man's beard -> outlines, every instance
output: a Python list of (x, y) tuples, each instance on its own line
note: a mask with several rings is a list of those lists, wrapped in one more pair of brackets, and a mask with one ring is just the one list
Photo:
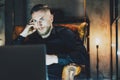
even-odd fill
[(40, 34), (42, 36), (46, 36), (51, 30), (52, 27), (50, 27), (52, 26), (48, 27), (46, 31), (44, 32), (46, 33), (41, 33), (38, 31), (37, 30), (38, 34)]

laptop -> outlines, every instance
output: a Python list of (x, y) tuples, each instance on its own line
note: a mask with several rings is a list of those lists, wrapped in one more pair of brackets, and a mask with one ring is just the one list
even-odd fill
[(24, 45), (4, 46), (0, 47), (0, 80), (46, 80), (46, 75), (47, 77), (46, 70), (47, 72), (46, 67), (45, 60), (46, 48), (44, 44), (40, 44), (42, 45)]

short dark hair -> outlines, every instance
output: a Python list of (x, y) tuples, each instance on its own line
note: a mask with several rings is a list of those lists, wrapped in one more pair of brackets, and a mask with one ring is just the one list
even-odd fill
[(51, 9), (47, 6), (49, 5), (43, 4), (38, 4), (34, 6), (33, 7), (31, 10), (30, 14), (32, 14), (34, 12), (41, 10), (50, 10), (51, 13)]

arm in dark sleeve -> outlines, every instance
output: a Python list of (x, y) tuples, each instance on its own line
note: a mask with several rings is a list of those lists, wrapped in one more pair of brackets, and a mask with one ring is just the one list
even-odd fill
[(76, 38), (76, 36), (72, 31), (68, 30), (64, 30), (61, 35), (61, 37), (63, 40), (65, 45), (64, 46), (67, 50), (68, 48), (68, 53), (59, 53), (58, 56), (58, 60), (59, 64), (64, 65), (71, 64), (69, 63), (83, 64), (87, 64), (88, 62), (88, 55), (86, 50), (83, 44), (82, 45), (82, 41), (79, 40), (79, 42)]
[(14, 40), (12, 42), (13, 45), (18, 45), (23, 43), (25, 39), (25, 37), (19, 36)]

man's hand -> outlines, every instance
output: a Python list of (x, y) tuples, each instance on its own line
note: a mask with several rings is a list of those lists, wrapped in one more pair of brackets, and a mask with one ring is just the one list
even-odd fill
[(34, 29), (34, 24), (32, 23), (28, 24), (27, 24), (25, 28), (21, 34), (20, 35), (24, 37), (28, 37), (26, 36), (30, 35), (36, 31), (35, 27)]
[(56, 63), (58, 63), (58, 57), (55, 55), (46, 55), (46, 65), (50, 65)]

